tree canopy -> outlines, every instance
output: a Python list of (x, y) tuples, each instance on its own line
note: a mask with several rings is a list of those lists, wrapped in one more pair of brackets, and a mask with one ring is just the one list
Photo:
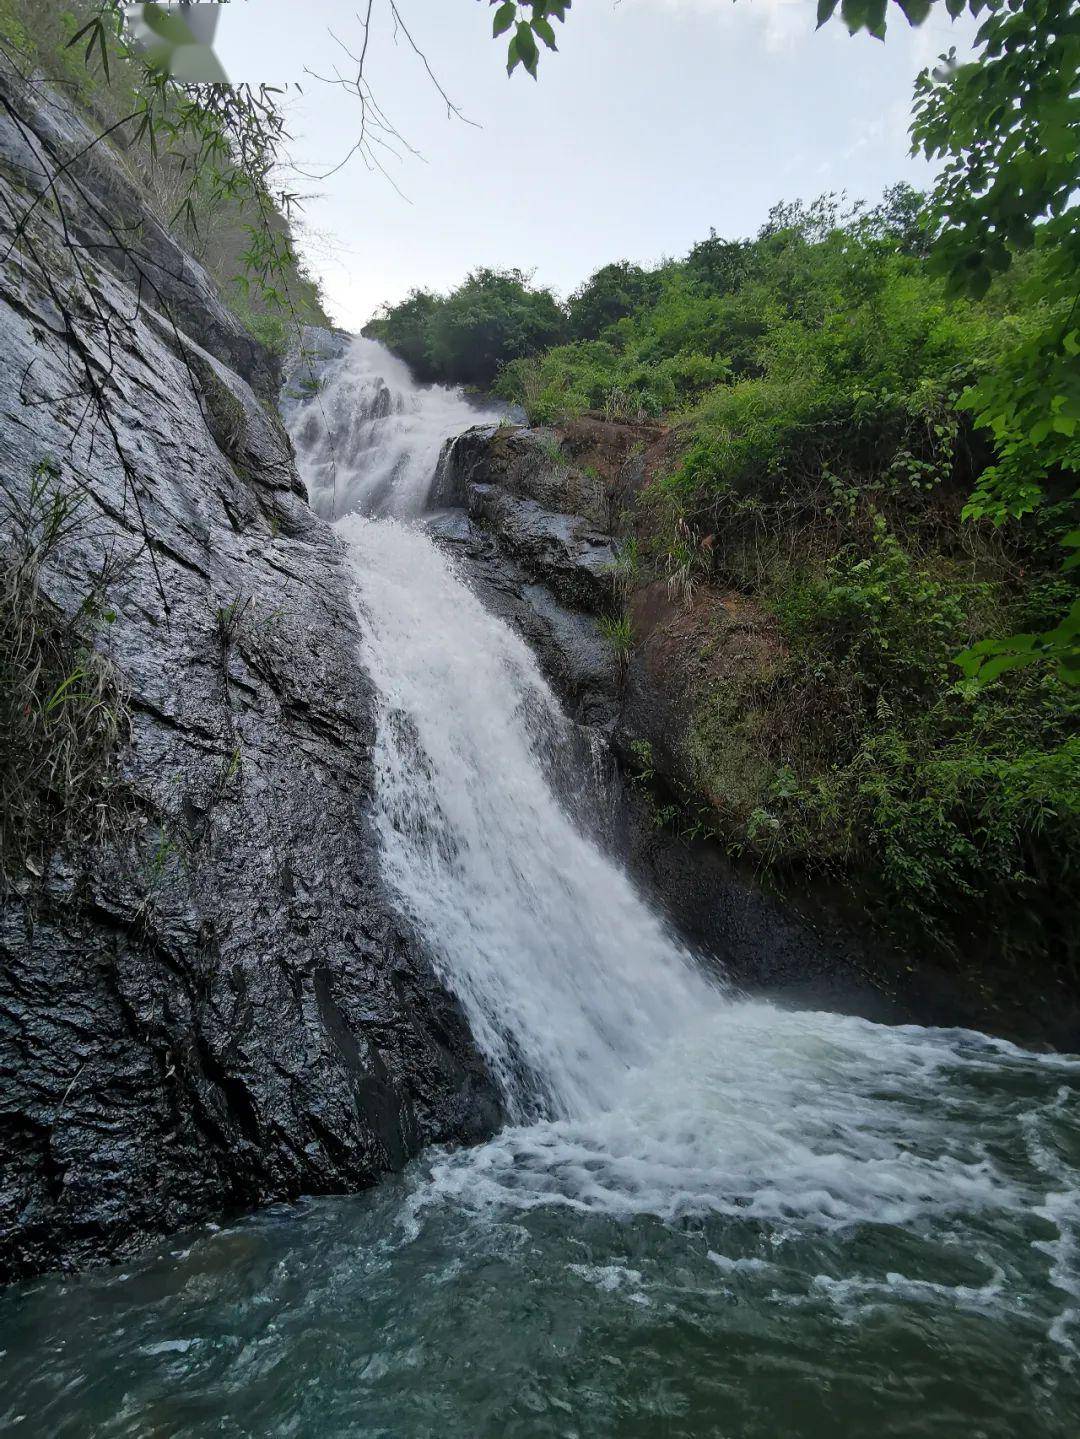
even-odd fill
[(365, 326), (364, 335), (383, 341), (412, 366), (418, 377), (472, 385), (490, 384), (506, 363), (557, 344), (566, 336), (566, 316), (549, 290), (532, 286), (523, 270), (481, 268), (472, 272), (461, 285), (444, 297), (415, 289), (402, 305), (386, 307), (383, 314)]

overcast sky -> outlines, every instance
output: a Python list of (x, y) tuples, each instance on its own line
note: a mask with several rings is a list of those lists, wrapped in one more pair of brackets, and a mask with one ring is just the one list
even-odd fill
[[(773, 203), (844, 188), (852, 198), (873, 198), (898, 178), (926, 185), (928, 166), (908, 157), (907, 129), (913, 81), (919, 69), (955, 42), (962, 50), (971, 26), (951, 26), (942, 4), (918, 32), (894, 20), (885, 45), (833, 23), (814, 33), (814, 0), (579, 0), (559, 33), (560, 53), (543, 53), (538, 84), (520, 70), (510, 79), (504, 71), (505, 40), (493, 42), (487, 0), (398, 0), (399, 10), (446, 90), (473, 123), (447, 119), (446, 108), (402, 35), (395, 43), (386, 0), (377, 0), (366, 68), (378, 101), (422, 159), (407, 154), (386, 163), (400, 191), (356, 160), (326, 180), (295, 180), (308, 195), (304, 247), (337, 323), (358, 330), (380, 302), (400, 300), (411, 287), (445, 289), (478, 265), (521, 267), (565, 295), (603, 263), (622, 257), (645, 263), (683, 254), (712, 227), (727, 238), (753, 234)], [(303, 74), (351, 64), (327, 32), (331, 28), (355, 51), (362, 42), (358, 0), (237, 0), (223, 15), (216, 48), (232, 79), (301, 80), (304, 93), (289, 100), (293, 155), (300, 168), (321, 173), (343, 157), (356, 130), (356, 99)]]

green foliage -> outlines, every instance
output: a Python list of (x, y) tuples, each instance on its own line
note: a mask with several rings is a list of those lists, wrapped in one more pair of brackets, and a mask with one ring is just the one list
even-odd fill
[(654, 299), (657, 291), (656, 274), (627, 261), (620, 261), (600, 267), (570, 298), (567, 309), (570, 334), (576, 339), (586, 340), (600, 338), (608, 328), (620, 320), (630, 316)]
[(707, 239), (694, 245), (686, 258), (686, 272), (692, 283), (709, 293), (724, 294), (735, 290), (746, 274), (750, 247), (747, 242), (724, 240), (712, 229)]
[(548, 290), (531, 288), (523, 272), (483, 269), (473, 272), (435, 311), (428, 329), (428, 346), (433, 365), (440, 374), (469, 383), (489, 383), (506, 362), (553, 344), (562, 336), (565, 321), (558, 305)]
[(512, 30), (507, 53), (507, 72), (511, 75), (520, 63), (535, 80), (538, 72), (539, 54), (538, 40), (551, 51), (557, 50), (556, 38), (551, 19), (564, 22), (566, 11), (571, 8), (572, 0), (522, 0), (521, 4), (512, 0), (489, 0), (490, 4), (497, 7), (493, 19), (493, 36), (497, 38)]
[(786, 635), (799, 641), (809, 637), (841, 658), (863, 699), (870, 700), (887, 691), (890, 705), (931, 699), (949, 682), (949, 662), (958, 636), (965, 635), (968, 618), (987, 597), (983, 585), (937, 574), (906, 551), (881, 517), (875, 515), (871, 538), (865, 543), (849, 543), (826, 561), (821, 579), (805, 578), (793, 588), (791, 580), (773, 601)]
[(612, 647), (620, 664), (625, 666), (633, 646), (633, 634), (629, 616), (623, 615), (618, 617), (603, 616), (598, 622), (601, 633)]
[(971, 7), (986, 14), (976, 38), (977, 59), (958, 66), (953, 51), (937, 69), (923, 72), (917, 80), (913, 130), (914, 147), (946, 161), (932, 198), (941, 227), (933, 259), (957, 290), (984, 294), (994, 274), (1008, 268), (1016, 252), (1038, 244), (1062, 245), (1059, 274), (1068, 282), (1075, 279), (1080, 250), (1077, 226), (1080, 151), (1075, 140), (1080, 110), (1077, 83), (1080, 72), (1080, 29), (1070, 0), (991, 0)]
[(505, 364), (559, 342), (565, 331), (565, 316), (549, 290), (531, 287), (528, 276), (518, 270), (478, 269), (445, 298), (414, 290), (401, 305), (386, 307), (383, 314), (369, 323), (362, 333), (385, 343), (409, 363), (420, 378), (468, 384), (489, 384)]
[[(1025, 298), (1040, 324), (1004, 356), (996, 371), (985, 373), (961, 401), (994, 436), (997, 454), (980, 477), (968, 515), (1001, 520), (1029, 512), (1045, 501), (1048, 479), (1080, 471), (1080, 332), (1075, 323), (1080, 250), (1080, 26), (1070, 0), (947, 0), (950, 16), (967, 9), (983, 17), (976, 39), (976, 60), (958, 65), (954, 51), (917, 77), (912, 131), (914, 151), (945, 161), (932, 196), (929, 221), (936, 237), (929, 258), (953, 292), (984, 296), (994, 276), (1010, 269), (1022, 253), (1035, 249), (1043, 262), (1029, 271)], [(986, 642), (964, 654), (962, 665), (979, 682), (988, 682), (1009, 667), (1049, 660), (1070, 683), (1080, 681), (1080, 646), (1075, 605), (1049, 630)], [(884, 38), (886, 0), (846, 0), (841, 10), (851, 32), (863, 27)], [(925, 0), (900, 5), (911, 24), (922, 23), (930, 9)], [(837, 0), (819, 0), (819, 25), (832, 16)]]
[[(996, 458), (980, 475), (967, 514), (999, 523), (1043, 505), (1057, 478), (1080, 472), (1080, 332), (1075, 317), (1080, 254), (1080, 148), (1075, 141), (1080, 114), (1080, 34), (1074, 6), (1063, 0), (1032, 0), (1022, 5), (994, 0), (978, 34), (979, 58), (974, 64), (946, 67), (918, 79), (913, 137), (926, 154), (947, 161), (933, 197), (942, 228), (932, 257), (954, 289), (984, 293), (992, 274), (1010, 268), (1018, 252), (1035, 248), (1041, 262), (1030, 269), (1024, 292), (1037, 322), (1007, 353), (999, 367), (982, 375), (960, 401), (994, 437)], [(1072, 682), (1080, 682), (1080, 601), (1049, 630), (982, 642), (960, 658), (965, 671), (985, 683), (1009, 668), (1049, 659)]]
[(630, 535), (620, 544), (615, 559), (610, 567), (615, 597), (623, 599), (630, 593), (641, 573), (641, 554), (636, 536)]
[(1063, 619), (1051, 628), (1039, 633), (1026, 632), (1004, 638), (981, 640), (958, 656), (957, 661), (964, 673), (979, 683), (987, 683), (1008, 670), (1046, 661), (1054, 663), (1064, 679), (1071, 684), (1080, 686), (1080, 598), (1076, 598)]
[(852, 535), (827, 559), (777, 538), (756, 595), (761, 633), (774, 615), (782, 642), (767, 661), (747, 650), (699, 693), (690, 739), (699, 793), (709, 796), (715, 829), (733, 851), (781, 868), (791, 865), (862, 878), (875, 914), (902, 938), (984, 958), (987, 948), (1013, 963), (1049, 955), (1074, 979), (1080, 974), (1080, 953), (1067, 902), (1080, 849), (1080, 753), (1077, 697), (1053, 675), (1029, 670), (989, 690), (950, 680), (952, 654), (985, 624), (987, 613), (1016, 610), (1001, 576), (973, 579), (970, 568), (937, 552), (915, 555), (879, 517), (865, 541)]
[(44, 462), (32, 476), (24, 497), (7, 496), (0, 511), (0, 893), (41, 878), (56, 847), (100, 841), (123, 810), (122, 789), (116, 770), (116, 756), (128, 729), (128, 714), (119, 675), (93, 647), (93, 633), (116, 618), (107, 605), (108, 569), (96, 577), (72, 612), (64, 613), (41, 588), (42, 567), (55, 559), (86, 518), (78, 496), (61, 482), (57, 466)]
[[(834, 196), (806, 205), (777, 206), (755, 242), (725, 242), (713, 235), (681, 260), (638, 277), (638, 309), (604, 326), (602, 338), (576, 341), (509, 368), (498, 381), (498, 392), (523, 404), (531, 418), (543, 423), (588, 409), (637, 418), (713, 403), (728, 393), (725, 379), (773, 380), (793, 393), (813, 389), (819, 409), (827, 396), (833, 409), (846, 388), (849, 410), (865, 414), (881, 395), (892, 395), (901, 409), (928, 372), (944, 378), (951, 367), (1000, 354), (1005, 341), (992, 309), (948, 300), (941, 283), (927, 275), (919, 257), (918, 197), (905, 187), (896, 187), (879, 208), (842, 214)], [(597, 273), (597, 294), (625, 304), (619, 265)]]

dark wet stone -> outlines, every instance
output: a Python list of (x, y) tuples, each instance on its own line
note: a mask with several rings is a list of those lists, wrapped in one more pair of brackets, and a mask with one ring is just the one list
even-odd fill
[[(128, 691), (132, 734), (121, 758), (130, 811), (104, 848), (55, 857), (40, 885), (20, 884), (0, 910), (0, 1279), (121, 1257), (161, 1235), (234, 1207), (359, 1187), (398, 1167), (425, 1142), (476, 1139), (496, 1122), (498, 1106), (461, 1014), (392, 913), (379, 881), (368, 814), (372, 790), (373, 694), (356, 656), (359, 637), (345, 553), (331, 530), (308, 509), (285, 432), (239, 371), (265, 392), (276, 382), (273, 364), (219, 304), (203, 274), (140, 209), (136, 193), (100, 150), (65, 197), (85, 236), (98, 233), (97, 212), (140, 218), (158, 270), (174, 284), (180, 338), (148, 301), (136, 317), (127, 265), (98, 268), (100, 292), (129, 318), (115, 347), (108, 387), (117, 434), (138, 476), (139, 504), (103, 433), (79, 422), (81, 402), (41, 402), (73, 390), (69, 339), (32, 263), (16, 249), (0, 274), (0, 458), (5, 492), (24, 497), (35, 465), (48, 459), (84, 497), (80, 524), (42, 576), (47, 598), (72, 613), (107, 553), (123, 564), (108, 597), (116, 619), (93, 636)], [(25, 128), (0, 121), (0, 187), (17, 213), (35, 191), (34, 144), (59, 157), (87, 137), (65, 104), (2, 78)], [(42, 253), (52, 254), (71, 306), (79, 304), (51, 208), (38, 206), (31, 235)]]

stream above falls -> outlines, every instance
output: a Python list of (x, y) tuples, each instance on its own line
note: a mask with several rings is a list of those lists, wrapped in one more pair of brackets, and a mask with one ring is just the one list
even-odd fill
[(335, 516), (353, 567), (364, 666), (378, 692), (376, 827), (385, 886), (461, 1007), (504, 1097), (506, 1127), (473, 1149), (430, 1151), (367, 1194), (279, 1206), (233, 1224), (206, 1227), (119, 1269), (29, 1284), (0, 1297), (4, 1432), (64, 1436), (385, 1436), (389, 1439), (503, 1439), (507, 1436), (719, 1436), (725, 1439), (856, 1439), (870, 1433), (925, 1439), (1072, 1439), (1080, 1406), (1080, 1057), (1032, 1053), (971, 1031), (892, 1025), (746, 998), (689, 951), (564, 801), (556, 777), (573, 732), (527, 644), (484, 606), (421, 522), (443, 440), (487, 415), (453, 391), (414, 385), (402, 365), (370, 340), (344, 343), (315, 392), (296, 398), (288, 420), (316, 507)]

